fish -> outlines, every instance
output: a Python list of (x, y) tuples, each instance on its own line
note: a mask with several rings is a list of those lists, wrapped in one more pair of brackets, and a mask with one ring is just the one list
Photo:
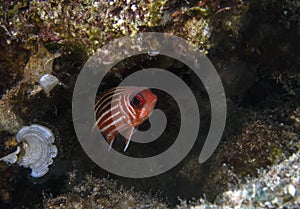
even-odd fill
[(157, 101), (157, 97), (150, 89), (145, 87), (129, 86), (116, 87), (109, 90), (105, 93), (96, 101), (95, 108), (95, 115), (96, 121), (95, 126), (99, 128), (100, 132), (104, 135), (109, 145), (109, 150), (110, 150), (115, 139), (118, 134), (122, 133), (125, 138), (125, 145), (124, 152), (127, 150), (128, 146), (135, 129), (150, 117), (156, 105)]

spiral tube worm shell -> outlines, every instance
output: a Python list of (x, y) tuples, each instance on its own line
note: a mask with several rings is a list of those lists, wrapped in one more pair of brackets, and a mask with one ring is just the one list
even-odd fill
[(19, 143), (22, 143), (21, 151), (19, 151), (20, 147), (18, 147), (16, 151), (0, 159), (0, 160), (4, 161), (8, 163), (12, 163), (17, 162), (20, 166), (27, 167), (31, 169), (31, 176), (35, 178), (41, 177), (45, 175), (49, 170), (48, 166), (53, 163), (53, 158), (55, 158), (57, 154), (57, 147), (53, 144), (55, 139), (54, 135), (51, 130), (41, 125), (34, 124), (32, 125), (23, 127), (17, 134), (16, 139)]

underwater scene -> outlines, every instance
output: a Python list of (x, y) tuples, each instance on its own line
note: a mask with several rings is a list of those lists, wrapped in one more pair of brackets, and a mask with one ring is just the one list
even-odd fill
[(0, 209), (154, 209), (283, 208), (300, 208), (300, 0), (106, 0), (102, 1), (82, 0), (0, 0)]

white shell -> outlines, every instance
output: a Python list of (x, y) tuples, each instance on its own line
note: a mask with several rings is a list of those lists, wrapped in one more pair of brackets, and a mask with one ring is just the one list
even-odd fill
[(60, 83), (58, 79), (58, 78), (53, 75), (49, 74), (46, 74), (44, 75), (40, 78), (39, 83), (42, 87), (46, 94), (49, 94), (52, 89), (57, 85)]
[(19, 146), (18, 146), (16, 151), (5, 156), (0, 159), (0, 160), (5, 162), (8, 163), (12, 164), (17, 162), (18, 158), (18, 156), (16, 156), (20, 153), (20, 149), (21, 150)]
[(57, 147), (53, 144), (55, 139), (54, 135), (51, 130), (41, 125), (33, 124), (34, 125), (24, 127), (17, 133), (16, 140), (23, 143), (23, 147), (22, 152), (19, 157), (17, 163), (22, 166), (31, 168), (32, 172), (31, 171), (31, 176), (36, 178), (41, 177), (47, 173), (49, 169), (48, 166), (52, 164), (53, 162), (52, 158), (56, 157), (57, 153)]

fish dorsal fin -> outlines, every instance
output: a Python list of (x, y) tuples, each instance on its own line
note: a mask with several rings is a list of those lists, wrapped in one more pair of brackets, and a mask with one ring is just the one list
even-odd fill
[(116, 96), (124, 92), (124, 87), (119, 87), (111, 89), (103, 94), (97, 101), (95, 105), (95, 115), (97, 116), (106, 105), (110, 102), (114, 95)]
[(134, 127), (131, 127), (126, 131), (124, 136), (126, 140), (125, 145), (125, 147), (123, 151), (125, 152), (127, 149), (130, 142), (132, 136), (135, 129)]

